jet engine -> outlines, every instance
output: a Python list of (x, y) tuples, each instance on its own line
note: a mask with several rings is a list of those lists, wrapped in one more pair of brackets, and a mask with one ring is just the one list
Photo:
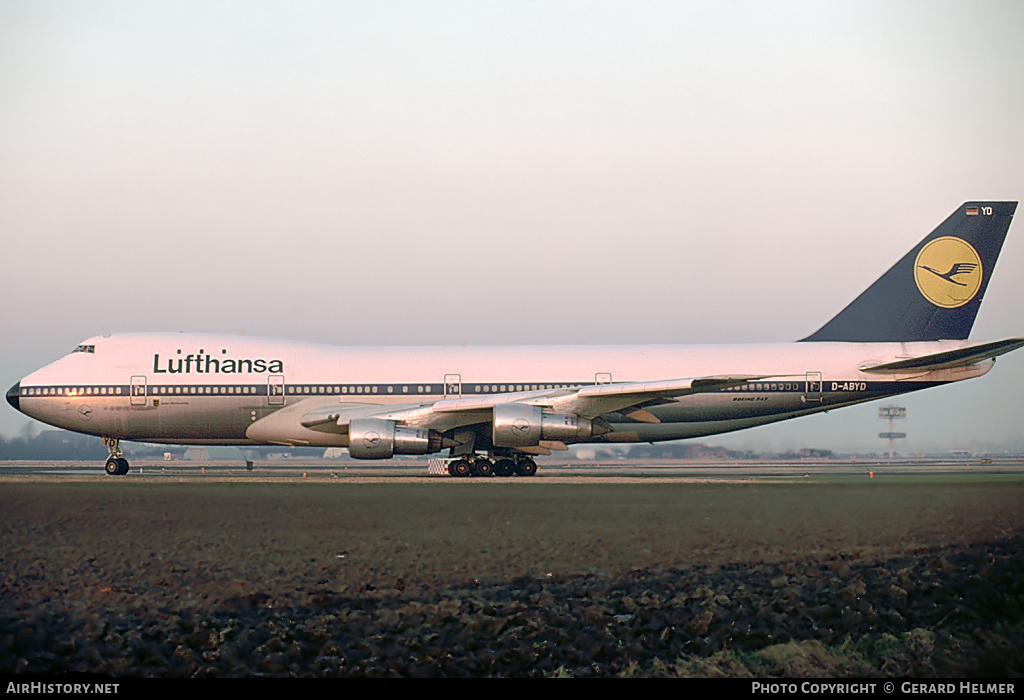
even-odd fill
[(496, 404), (493, 409), (492, 442), (497, 447), (518, 447), (537, 446), (541, 440), (549, 440), (567, 443), (575, 442), (608, 432), (600, 423), (596, 425), (589, 419), (572, 414), (545, 413), (541, 407), (515, 403)]
[(442, 449), (442, 439), (438, 432), (425, 429), (398, 426), (394, 421), (377, 418), (360, 418), (351, 420), (348, 427), (349, 437), (349, 450), (351, 457), (358, 459), (390, 459), (394, 454), (416, 455), (433, 453)]

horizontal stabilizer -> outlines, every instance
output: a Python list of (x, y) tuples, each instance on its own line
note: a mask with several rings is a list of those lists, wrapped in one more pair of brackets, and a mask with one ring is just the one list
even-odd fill
[(937, 353), (915, 358), (860, 368), (865, 372), (931, 371), (967, 366), (982, 361), (991, 359), (1010, 352), (1024, 346), (1024, 338), (1015, 338), (954, 350)]

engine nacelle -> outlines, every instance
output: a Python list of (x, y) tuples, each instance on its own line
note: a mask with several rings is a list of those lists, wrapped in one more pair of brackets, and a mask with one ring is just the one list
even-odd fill
[(351, 420), (348, 427), (349, 437), (349, 450), (351, 457), (358, 459), (387, 459), (396, 454), (416, 455), (433, 453), (441, 449), (442, 443), (440, 435), (432, 430), (398, 426), (394, 421), (377, 418), (360, 418)]
[(500, 447), (518, 447), (537, 446), (541, 440), (552, 440), (568, 443), (590, 438), (595, 433), (592, 421), (573, 414), (545, 413), (541, 407), (515, 403), (496, 404), (493, 409), (492, 440), (494, 445)]

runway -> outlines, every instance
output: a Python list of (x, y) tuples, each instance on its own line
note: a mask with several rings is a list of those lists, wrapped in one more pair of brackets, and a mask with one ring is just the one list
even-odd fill
[(1024, 459), (1002, 458), (959, 458), (881, 461), (806, 460), (788, 461), (675, 461), (543, 463), (534, 477), (457, 477), (429, 472), (427, 461), (392, 461), (385, 465), (364, 462), (311, 460), (275, 460), (255, 463), (250, 470), (238, 460), (178, 461), (139, 460), (131, 462), (131, 473), (124, 477), (106, 476), (101, 464), (90, 462), (15, 461), (0, 463), (0, 480), (24, 477), (50, 477), (143, 480), (171, 479), (175, 480), (280, 481), (302, 480), (467, 483), (595, 483), (744, 481), (789, 480), (882, 479), (928, 477), (971, 480), (984, 479), (1024, 480)]

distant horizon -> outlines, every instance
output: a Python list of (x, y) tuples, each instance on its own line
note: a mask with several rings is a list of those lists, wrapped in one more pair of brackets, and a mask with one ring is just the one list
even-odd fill
[[(570, 453), (555, 453), (540, 459), (557, 460), (560, 454), (566, 454), (567, 458), (578, 459), (574, 456), (568, 456), (577, 450), (593, 450), (626, 453), (634, 446), (656, 450), (660, 447), (701, 446), (710, 449), (722, 448), (731, 452), (770, 455), (798, 454), (801, 450), (828, 451), (838, 456), (879, 455), (888, 454), (888, 440), (880, 438), (876, 449), (866, 444), (857, 449), (838, 449), (823, 445), (792, 447), (780, 449), (751, 446), (738, 447), (728, 439), (728, 434), (701, 438), (675, 440), (653, 443), (578, 443), (569, 445)], [(915, 456), (954, 454), (1018, 454), (1024, 457), (1024, 438), (1007, 443), (969, 443), (958, 446), (920, 446), (914, 450), (901, 449), (897, 443), (896, 455)], [(340, 448), (290, 447), (275, 445), (230, 445), (218, 446), (154, 443), (122, 440), (122, 448), (129, 452), (137, 445), (144, 446), (147, 450), (182, 451), (192, 448), (236, 448), (240, 450), (275, 450), (283, 452), (294, 450), (323, 453), (327, 450)], [(30, 427), (34, 429), (33, 436), (38, 437), (45, 433), (65, 434), (101, 445), (100, 438), (42, 424), (37, 421), (27, 421), (17, 435), (0, 434), (0, 443), (9, 443), (25, 439)], [(444, 452), (428, 455), (423, 458), (448, 458)], [(408, 455), (398, 459), (410, 459)], [(87, 457), (81, 461), (90, 461)]]

